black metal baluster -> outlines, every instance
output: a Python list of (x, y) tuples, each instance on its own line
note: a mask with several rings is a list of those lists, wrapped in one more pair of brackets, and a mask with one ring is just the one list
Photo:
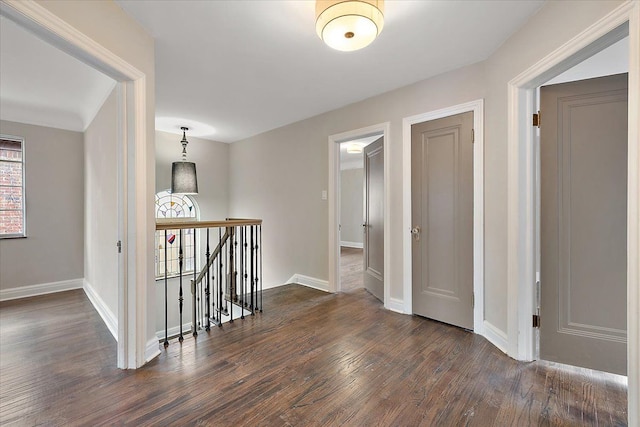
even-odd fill
[(183, 229), (180, 229), (179, 234), (180, 241), (179, 244), (179, 323), (180, 321), (179, 330), (179, 341), (181, 342), (184, 340), (183, 335), (183, 276), (182, 278), (183, 270)]
[(165, 310), (165, 335), (164, 346), (165, 348), (169, 346), (168, 337), (168, 273), (167, 250), (167, 234), (168, 232), (165, 228), (164, 233), (164, 256), (165, 272), (164, 276)]
[(197, 331), (200, 323), (197, 309), (199, 305), (200, 298), (197, 289), (198, 286), (196, 282), (197, 277), (196, 260), (196, 256), (195, 256), (197, 248), (196, 243), (196, 230), (194, 227), (193, 232), (193, 249), (192, 253), (193, 259), (192, 263), (193, 271), (192, 302), (192, 306), (193, 311), (192, 316), (192, 335), (196, 338), (198, 334)]
[(261, 313), (263, 310), (262, 300), (263, 284), (262, 286), (263, 281), (262, 268), (263, 264), (262, 259), (262, 228), (261, 223), (258, 227), (259, 233), (259, 248), (258, 250), (260, 266), (259, 269), (259, 282), (260, 302), (259, 309)]
[(254, 285), (255, 281), (254, 280), (256, 272), (255, 269), (255, 256), (254, 233), (254, 227), (252, 224), (251, 229), (250, 243), (251, 257), (251, 263), (250, 286), (250, 306), (251, 314), (253, 315), (255, 314), (254, 307)]
[(234, 256), (235, 234), (235, 227), (229, 227), (230, 236), (229, 251), (229, 268), (228, 266), (229, 273), (228, 277), (229, 283), (229, 295), (230, 303), (229, 312), (230, 318), (229, 322), (233, 324), (233, 311), (234, 299), (235, 289), (234, 291), (235, 283), (235, 263)]
[(223, 271), (222, 256), (223, 254), (222, 245), (221, 228), (219, 228), (219, 242), (220, 250), (218, 256), (218, 326), (221, 327), (222, 325), (221, 314), (222, 316), (222, 288), (223, 282), (222, 284)]
[(241, 291), (241, 295), (242, 295), (240, 303), (241, 309), (241, 319), (245, 319), (244, 312), (244, 308), (246, 304), (246, 295), (245, 291), (246, 279), (246, 240), (245, 231), (246, 227), (242, 226), (240, 229), (240, 248), (241, 252), (240, 259), (240, 269)]
[[(207, 269), (205, 280), (206, 307), (206, 331), (210, 331), (210, 269), (208, 266)], [(206, 247), (205, 260), (207, 267), (209, 260), (210, 256), (209, 235), (209, 228), (207, 228), (206, 233)]]

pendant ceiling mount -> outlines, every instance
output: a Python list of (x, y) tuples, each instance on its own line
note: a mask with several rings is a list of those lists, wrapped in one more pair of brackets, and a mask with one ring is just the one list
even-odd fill
[(183, 137), (180, 142), (182, 146), (182, 160), (177, 162), (173, 162), (172, 166), (171, 185), (171, 192), (179, 194), (198, 194), (198, 189), (196, 167), (195, 163), (186, 161), (187, 154), (186, 149), (188, 142), (186, 138), (186, 131), (190, 129), (186, 127), (180, 127), (183, 132)]

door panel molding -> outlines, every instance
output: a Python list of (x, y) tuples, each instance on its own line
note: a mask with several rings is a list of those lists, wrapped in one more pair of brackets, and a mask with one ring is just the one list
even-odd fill
[(411, 126), (418, 123), (447, 117), (467, 112), (473, 112), (474, 143), (473, 162), (473, 277), (474, 298), (473, 327), (474, 332), (484, 336), (499, 348), (504, 349), (504, 339), (497, 340), (492, 338), (502, 336), (502, 331), (498, 331), (492, 325), (490, 330), (485, 335), (484, 307), (484, 99), (478, 99), (472, 101), (403, 118), (403, 151), (402, 155), (403, 169), (403, 234), (402, 238), (403, 246), (403, 313), (413, 314), (412, 289), (412, 238), (410, 232), (412, 227), (411, 218), (412, 209), (411, 160)]

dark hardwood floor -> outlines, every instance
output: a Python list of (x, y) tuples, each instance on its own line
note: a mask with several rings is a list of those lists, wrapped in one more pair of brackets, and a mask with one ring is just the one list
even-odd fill
[(349, 292), (357, 289), (364, 288), (363, 277), (363, 249), (359, 248), (341, 247), (340, 258), (340, 278), (342, 291)]
[(337, 294), (330, 294), (296, 285), (288, 285), (264, 292), (265, 312), (199, 335), (197, 339), (187, 338), (181, 346), (175, 340), (160, 356), (139, 371), (121, 371), (116, 368), (116, 343), (81, 290), (0, 303), (0, 425), (94, 426), (105, 425), (321, 426), (328, 425), (367, 426), (487, 426), (588, 425), (617, 426), (626, 424), (626, 386), (612, 377), (587, 370), (568, 371), (554, 364), (515, 362), (477, 335), (433, 321), (386, 311), (366, 290)]

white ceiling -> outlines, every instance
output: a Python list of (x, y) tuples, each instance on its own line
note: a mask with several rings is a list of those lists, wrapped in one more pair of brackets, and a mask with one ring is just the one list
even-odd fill
[(0, 119), (78, 131), (84, 131), (91, 121), (115, 85), (115, 81), (67, 54), (53, 47), (8, 19), (0, 16)]
[[(191, 135), (226, 142), (231, 142), (353, 103), (366, 98), (457, 68), (486, 59), (543, 4), (545, 0), (493, 1), (469, 0), (462, 1), (398, 0), (385, 2), (385, 27), (379, 38), (362, 51), (341, 52), (330, 49), (316, 36), (315, 28), (314, 1), (153, 1), (115, 0), (123, 9), (147, 29), (156, 40), (156, 115), (164, 130), (179, 133), (179, 125), (187, 120), (200, 131)], [(30, 114), (53, 121), (60, 117), (59, 127), (84, 128), (105, 98), (105, 77), (53, 48), (46, 52), (47, 46), (2, 17), (0, 48), (2, 119), (10, 110), (14, 120)]]

